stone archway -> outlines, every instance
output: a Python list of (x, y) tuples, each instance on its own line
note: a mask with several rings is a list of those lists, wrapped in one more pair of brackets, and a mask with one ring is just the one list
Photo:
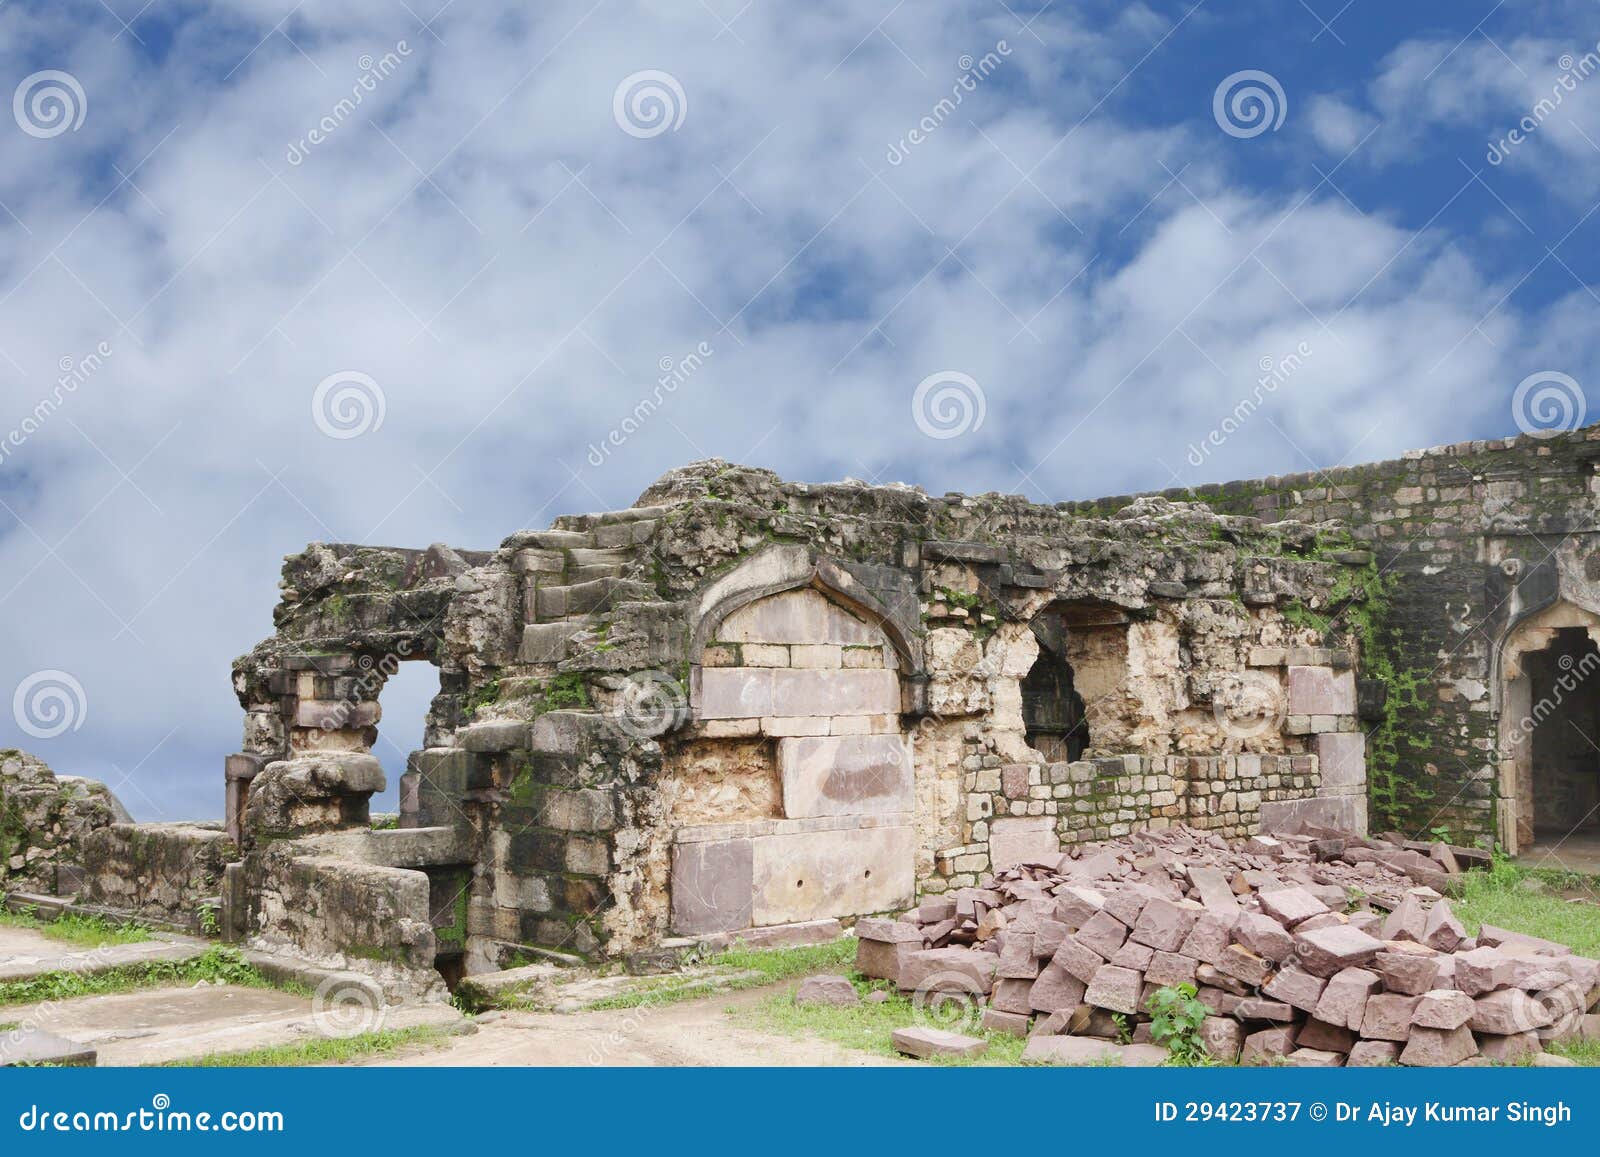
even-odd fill
[(1501, 843), (1511, 855), (1532, 848), (1542, 831), (1560, 827), (1559, 835), (1600, 817), (1600, 751), (1594, 748), (1600, 717), (1600, 616), (1563, 599), (1528, 617), (1511, 631), (1500, 649), (1498, 746), (1500, 800), (1497, 821)]

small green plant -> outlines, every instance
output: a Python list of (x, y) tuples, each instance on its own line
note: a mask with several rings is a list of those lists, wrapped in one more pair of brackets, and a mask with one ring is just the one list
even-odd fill
[(219, 918), (216, 910), (211, 904), (200, 904), (196, 910), (196, 919), (198, 927), (202, 935), (210, 938), (219, 936), (221, 931)]
[(1118, 1043), (1126, 1045), (1132, 1042), (1132, 1030), (1126, 1015), (1119, 1012), (1112, 1012), (1111, 1018), (1116, 1029)]
[(1151, 1029), (1152, 1039), (1167, 1049), (1173, 1063), (1188, 1066), (1207, 1064), (1210, 1058), (1199, 1030), (1210, 1012), (1206, 1005), (1198, 1000), (1196, 987), (1188, 982), (1175, 985), (1162, 987), (1150, 996), (1147, 1007), (1152, 1016)]

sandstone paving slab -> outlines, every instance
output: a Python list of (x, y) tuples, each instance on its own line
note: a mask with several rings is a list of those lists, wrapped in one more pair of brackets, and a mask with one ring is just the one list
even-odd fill
[[(326, 1036), (309, 996), (279, 990), (225, 985), (200, 985), (192, 987), (155, 989), (6, 1008), (4, 1016), (96, 1049), (101, 1066), (136, 1066), (197, 1059), (211, 1054), (306, 1042)], [(457, 1029), (470, 1026), (458, 1010), (443, 1002), (376, 1009), (361, 1020), (341, 1019), (333, 1031), (397, 1029), (426, 1025)]]
[(54, 940), (35, 929), (0, 926), (0, 982), (26, 980), (48, 972), (71, 971), (86, 975), (99, 974), (119, 967), (153, 961), (179, 961), (202, 955), (210, 944), (197, 938), (160, 935), (146, 941), (88, 949)]

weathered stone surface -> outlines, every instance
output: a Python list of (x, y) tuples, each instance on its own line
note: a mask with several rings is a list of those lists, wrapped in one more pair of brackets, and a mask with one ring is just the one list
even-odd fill
[(1053, 862), (1059, 857), (1060, 843), (1051, 816), (1034, 817), (1007, 817), (992, 821), (990, 829), (990, 856), (992, 867), (997, 870), (1025, 863), (1042, 862)]
[(1304, 888), (1285, 888), (1262, 891), (1259, 897), (1262, 911), (1282, 926), (1292, 928), (1313, 917), (1329, 913), (1329, 907)]
[(998, 960), (994, 954), (952, 947), (923, 950), (909, 955), (898, 982), (902, 990), (927, 992), (950, 989), (986, 994), (993, 988)]
[(1324, 792), (1365, 792), (1367, 780), (1366, 753), (1366, 737), (1364, 733), (1356, 731), (1326, 733), (1315, 736), (1314, 743), (1322, 776), (1321, 785)]
[(1231, 1064), (1237, 1061), (1243, 1042), (1244, 1035), (1242, 1026), (1236, 1018), (1228, 1017), (1208, 1016), (1201, 1024), (1200, 1037), (1208, 1055), (1223, 1064)]
[(1413, 1030), (1399, 1057), (1399, 1063), (1406, 1066), (1435, 1067), (1453, 1066), (1478, 1054), (1478, 1048), (1470, 1028), (1459, 1026), (1453, 1029), (1418, 1027)]
[(1300, 933), (1294, 937), (1294, 952), (1301, 967), (1316, 976), (1330, 977), (1347, 968), (1360, 967), (1372, 962), (1383, 943), (1358, 929), (1343, 924)]
[(1292, 1028), (1276, 1027), (1248, 1034), (1243, 1040), (1239, 1064), (1249, 1066), (1271, 1065), (1278, 1063), (1294, 1049)]
[(1355, 1044), (1350, 1051), (1346, 1063), (1346, 1067), (1377, 1067), (1390, 1066), (1398, 1063), (1402, 1046), (1395, 1042), (1376, 1040), (1362, 1040)]
[(843, 815), (900, 813), (912, 811), (912, 769), (906, 741), (900, 735), (848, 735), (787, 738), (778, 741), (778, 764), (785, 816), (792, 818)]
[(893, 1046), (897, 1051), (923, 1059), (938, 1056), (947, 1056), (967, 1058), (980, 1056), (987, 1051), (987, 1042), (981, 1039), (931, 1027), (911, 1027), (894, 1030), (891, 1036)]
[(750, 840), (741, 839), (716, 842), (676, 844), (672, 854), (672, 926), (677, 935), (691, 935), (740, 929), (750, 926), (753, 901), (753, 848)]
[(769, 717), (861, 716), (898, 713), (900, 706), (898, 676), (891, 670), (803, 670), (760, 668), (716, 668), (702, 670), (699, 714), (705, 719)]
[(1131, 935), (1133, 940), (1157, 950), (1172, 952), (1181, 947), (1203, 910), (1200, 906), (1186, 902), (1178, 903), (1157, 897), (1145, 904)]
[(805, 978), (795, 992), (794, 1003), (798, 1006), (815, 1005), (837, 1007), (850, 1007), (860, 1003), (860, 996), (848, 978), (841, 975), (822, 975)]
[(1296, 715), (1353, 715), (1356, 710), (1356, 693), (1354, 673), (1350, 671), (1336, 672), (1327, 667), (1307, 666), (1289, 666), (1287, 678), (1287, 712)]
[(1029, 992), (1029, 1003), (1032, 1008), (1041, 1012), (1049, 1013), (1070, 1011), (1083, 1002), (1087, 983), (1070, 974), (1059, 962), (1054, 962), (1042, 970)]
[(1539, 1029), (1549, 1025), (1553, 1019), (1549, 1011), (1530, 995), (1518, 989), (1503, 989), (1476, 998), (1474, 1011), (1468, 1023), (1474, 1032), (1511, 1035)]
[(1383, 979), (1385, 987), (1389, 992), (1416, 995), (1428, 992), (1436, 987), (1440, 971), (1439, 959), (1435, 956), (1418, 952), (1380, 951), (1375, 958), (1375, 968)]
[(1404, 1042), (1412, 1035), (1415, 1011), (1422, 997), (1417, 996), (1380, 993), (1369, 997), (1366, 1002), (1364, 1015), (1359, 1031), (1361, 1036), (1368, 1039)]
[(1140, 1011), (1140, 997), (1143, 987), (1143, 977), (1136, 971), (1107, 964), (1098, 970), (1089, 984), (1084, 999), (1090, 1005), (1131, 1015)]
[(1035, 1035), (1030, 1038), (1021, 1058), (1024, 1063), (1072, 1066), (1119, 1066), (1124, 1062), (1122, 1047), (1106, 1041), (1080, 1036), (1048, 1035)]
[(1435, 990), (1424, 993), (1413, 1012), (1412, 1023), (1424, 1027), (1447, 1030), (1452, 1030), (1466, 1024), (1472, 1019), (1476, 1007), (1473, 999), (1466, 994), (1455, 990)]
[(1315, 1012), (1329, 981), (1294, 967), (1285, 967), (1277, 972), (1262, 990), (1269, 996), (1307, 1012)]
[(751, 839), (753, 888), (751, 921), (757, 925), (786, 923), (832, 916), (880, 912), (908, 905), (915, 887), (913, 856), (915, 837), (910, 827), (880, 827), (758, 836)]

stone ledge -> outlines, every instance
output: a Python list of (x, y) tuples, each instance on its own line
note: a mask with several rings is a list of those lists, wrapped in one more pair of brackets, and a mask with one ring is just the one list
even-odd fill
[(867, 816), (818, 817), (803, 819), (772, 819), (738, 823), (691, 825), (678, 828), (674, 834), (674, 842), (680, 844), (780, 835), (801, 834), (813, 832), (868, 829), (911, 826), (914, 822), (914, 814), (902, 812)]

